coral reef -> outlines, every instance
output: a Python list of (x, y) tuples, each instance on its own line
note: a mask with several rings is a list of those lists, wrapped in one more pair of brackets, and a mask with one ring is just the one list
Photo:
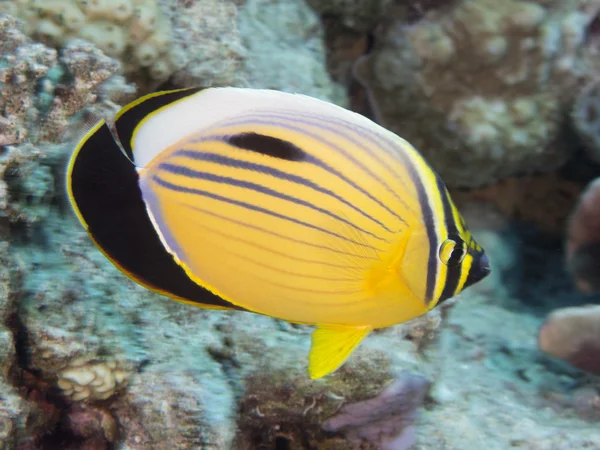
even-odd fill
[(94, 0), (90, 1), (70, 0), (31, 0), (21, 1), (11, 0), (0, 3), (0, 12), (5, 12), (21, 18), (25, 21), (27, 34), (51, 46), (62, 48), (75, 38), (82, 38), (97, 46), (106, 55), (120, 60), (126, 73), (136, 72), (143, 68), (147, 68), (148, 75), (155, 81), (165, 81), (172, 72), (182, 67), (184, 63), (182, 55), (173, 49), (170, 23), (161, 9), (154, 0)]
[[(272, 422), (258, 416), (241, 415), (239, 420), (255, 420), (239, 425), (250, 435), (261, 430), (261, 436), (274, 436), (287, 415), (294, 430), (302, 430), (305, 424), (301, 412), (311, 405), (306, 399), (318, 394), (330, 405), (316, 417), (312, 431), (316, 443), (329, 439), (319, 425), (341, 406), (339, 396), (350, 401), (360, 401), (376, 396), (401, 368), (419, 371), (419, 354), (431, 344), (444, 310), (438, 309), (410, 324), (374, 333), (337, 376), (316, 384), (307, 377), (305, 362), (310, 342), (310, 327), (290, 325), (270, 318), (238, 312), (210, 312), (179, 304), (147, 291), (128, 280), (104, 259), (70, 215), (67, 221), (53, 211), (45, 220), (46, 239), (45, 252), (32, 251), (38, 243), (17, 246), (12, 250), (28, 272), (23, 289), (27, 294), (21, 301), (20, 319), (28, 337), (27, 369), (38, 374), (45, 383), (62, 391), (61, 398), (74, 406), (85, 404), (92, 409), (102, 405), (119, 423), (123, 431), (122, 441), (131, 449), (157, 448), (230, 448), (237, 419), (237, 409), (259, 399), (258, 407), (262, 414), (272, 410)], [(295, 399), (282, 405), (278, 393), (294, 385)], [(120, 371), (127, 371), (128, 384), (118, 385)], [(67, 415), (60, 422), (70, 431), (71, 416)], [(342, 449), (345, 440), (337, 437)], [(51, 261), (43, 254), (55, 255)], [(338, 396), (326, 397), (326, 391)], [(168, 422), (170, 427), (156, 426)]]
[(54, 144), (67, 141), (71, 130), (84, 129), (83, 125), (73, 125), (71, 119), (86, 106), (88, 111), (100, 114), (114, 113), (119, 104), (135, 94), (135, 87), (118, 75), (119, 63), (105, 55), (91, 44), (80, 40), (71, 40), (60, 52), (33, 41), (23, 33), (23, 23), (9, 15), (0, 15), (0, 140), (5, 147), (0, 157), (0, 211), (13, 223), (23, 223), (30, 226), (46, 216), (55, 192), (56, 168), (62, 164), (72, 147)]
[(540, 349), (551, 356), (567, 361), (575, 367), (600, 376), (600, 306), (596, 305), (576, 307), (558, 309), (550, 314), (540, 329), (538, 339)]
[[(589, 121), (578, 131), (592, 152), (595, 144), (585, 140), (584, 132), (593, 133), (594, 117), (584, 115), (594, 101), (595, 90), (578, 90), (596, 68), (599, 43), (594, 21), (600, 5), (597, 0), (555, 2), (471, 0), (440, 1), (338, 0), (96, 0), (0, 1), (0, 10), (21, 16), (0, 15), (0, 398), (0, 448), (25, 450), (125, 448), (131, 450), (188, 448), (257, 450), (267, 448), (351, 450), (385, 448), (449, 448), (525, 449), (600, 448), (600, 430), (580, 416), (582, 409), (597, 411), (597, 390), (575, 369), (539, 353), (536, 331), (540, 329), (539, 348), (582, 369), (598, 374), (598, 306), (556, 311), (544, 324), (523, 305), (557, 305), (581, 300), (562, 271), (560, 249), (535, 247), (540, 230), (559, 235), (582, 187), (555, 174), (515, 177), (515, 173), (556, 168), (567, 155), (560, 127), (578, 91), (572, 119)], [(236, 85), (302, 92), (346, 106), (351, 63), (369, 48), (372, 31), (377, 29), (374, 52), (357, 65), (356, 72), (367, 86), (380, 120), (421, 149), (447, 181), (476, 238), (489, 254), (495, 271), (487, 280), (411, 323), (373, 332), (344, 366), (328, 378), (309, 380), (305, 365), (312, 328), (239, 312), (202, 310), (168, 300), (133, 283), (108, 263), (63, 204), (64, 161), (91, 114), (109, 116), (121, 105), (168, 78), (169, 85)], [(591, 196), (584, 194), (570, 222), (571, 257), (596, 234)], [(504, 183), (466, 192), (457, 187), (481, 185), (505, 177)], [(515, 218), (532, 227), (531, 235), (516, 234)], [(596, 260), (582, 265), (593, 277)], [(328, 56), (323, 40), (334, 37)], [(148, 30), (154, 16), (158, 26)]]
[(593, 25), (600, 8), (598, 1), (535, 2), (512, 0), (499, 3), (493, 0), (453, 1), (446, 8), (429, 10), (423, 18), (413, 23), (392, 15), (376, 34), (373, 52), (357, 61), (354, 73), (366, 87), (379, 121), (408, 140), (421, 150), (449, 186), (477, 187), (509, 176), (536, 171), (549, 172), (560, 166), (567, 158), (569, 151), (562, 132), (562, 125), (580, 84), (595, 75), (598, 66), (597, 47)]

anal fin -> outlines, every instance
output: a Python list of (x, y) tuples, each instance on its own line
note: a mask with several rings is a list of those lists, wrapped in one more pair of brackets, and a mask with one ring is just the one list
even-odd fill
[(309, 374), (312, 379), (320, 378), (334, 371), (341, 366), (360, 343), (372, 330), (372, 327), (363, 327), (339, 325), (319, 325), (312, 335), (312, 343), (309, 355)]

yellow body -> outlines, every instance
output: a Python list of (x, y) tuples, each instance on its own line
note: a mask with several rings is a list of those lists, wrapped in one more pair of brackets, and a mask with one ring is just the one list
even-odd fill
[[(333, 105), (307, 97), (270, 91), (218, 88), (192, 93), (148, 112), (130, 133), (131, 160), (136, 164), (141, 194), (148, 214), (163, 246), (192, 281), (235, 307), (289, 321), (316, 325), (309, 362), (310, 377), (318, 378), (338, 368), (371, 329), (394, 325), (417, 317), (474, 282), (483, 252), (472, 238), (439, 177), (409, 143), (363, 117)], [(145, 107), (143, 98), (128, 107), (117, 118), (117, 127), (129, 111)], [(196, 112), (198, 124), (185, 118)], [(124, 270), (138, 282), (143, 278)], [(161, 125), (167, 132), (159, 135)]]

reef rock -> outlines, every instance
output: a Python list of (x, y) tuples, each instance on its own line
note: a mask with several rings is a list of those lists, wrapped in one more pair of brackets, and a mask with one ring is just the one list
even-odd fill
[(376, 34), (373, 52), (356, 62), (355, 74), (367, 88), (378, 119), (382, 124), (405, 138), (421, 150), (449, 186), (476, 187), (513, 175), (535, 171), (552, 171), (566, 160), (569, 152), (562, 135), (562, 125), (580, 84), (597, 72), (599, 61), (594, 22), (600, 10), (598, 0), (554, 2), (509, 0), (501, 2), (493, 0), (459, 0), (429, 11), (414, 23), (391, 15)]
[(596, 305), (587, 305), (589, 306), (564, 308), (553, 311), (545, 321), (539, 332), (538, 342), (541, 350), (554, 357), (567, 361), (575, 367), (600, 376), (600, 306)]
[(247, 0), (239, 9), (238, 25), (246, 52), (246, 57), (237, 84), (257, 88), (266, 88), (301, 93), (346, 106), (347, 101), (345, 91), (341, 85), (333, 83), (326, 69), (325, 57), (324, 32), (318, 16), (303, 0)]

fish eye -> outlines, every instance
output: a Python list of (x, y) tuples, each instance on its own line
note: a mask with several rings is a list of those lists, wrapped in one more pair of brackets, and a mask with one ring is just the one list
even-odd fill
[(439, 257), (442, 262), (446, 265), (451, 266), (455, 266), (461, 263), (466, 255), (467, 251), (466, 247), (463, 241), (459, 238), (449, 238), (442, 243), (439, 250)]

